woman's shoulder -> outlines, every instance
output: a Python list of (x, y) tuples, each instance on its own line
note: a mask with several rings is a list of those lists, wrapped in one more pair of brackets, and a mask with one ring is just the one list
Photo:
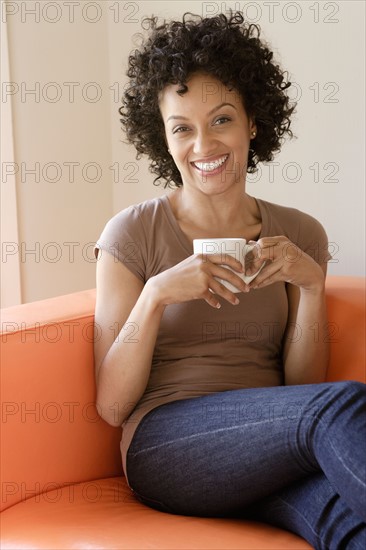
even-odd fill
[(295, 207), (287, 206), (271, 202), (261, 199), (257, 199), (260, 203), (263, 209), (265, 209), (272, 226), (282, 227), (288, 229), (296, 230), (305, 229), (311, 229), (315, 230), (323, 228), (324, 229), (322, 225), (318, 219), (312, 215)]
[(134, 203), (123, 208), (106, 221), (103, 232), (103, 237), (113, 238), (122, 237), (127, 234), (146, 239), (149, 233), (151, 228), (159, 214), (162, 207), (162, 202), (160, 197), (155, 197), (140, 202)]
[(266, 200), (257, 198), (256, 200), (260, 202), (267, 210), (277, 217), (281, 219), (288, 219), (292, 220), (299, 219), (299, 217), (304, 218), (311, 218), (315, 219), (314, 217), (307, 213), (295, 207), (285, 205), (268, 201)]
[(100, 236), (99, 241), (121, 241), (127, 238), (146, 239), (149, 232), (149, 227), (153, 222), (160, 207), (160, 202), (159, 198), (152, 198), (126, 206), (115, 214), (105, 222), (104, 228)]
[(328, 250), (328, 237), (325, 229), (321, 222), (312, 215), (297, 208), (282, 205), (259, 199), (260, 206), (267, 217), (267, 227), (264, 236), (273, 236), (284, 235), (301, 249), (308, 253), (318, 262), (321, 263), (331, 260), (331, 256)]
[(125, 207), (112, 216), (109, 221), (115, 220), (117, 221), (131, 217), (149, 217), (157, 213), (161, 207), (162, 197), (154, 197), (140, 202), (134, 203)]
[(137, 258), (141, 265), (145, 262), (147, 257), (152, 234), (151, 227), (155, 224), (156, 216), (161, 207), (161, 202), (159, 197), (157, 197), (132, 204), (125, 207), (112, 216), (105, 224), (95, 244), (94, 250), (97, 256), (97, 248), (113, 251), (122, 262), (126, 256)]

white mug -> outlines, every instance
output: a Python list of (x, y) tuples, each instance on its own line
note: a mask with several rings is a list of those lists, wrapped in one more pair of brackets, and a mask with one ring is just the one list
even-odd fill
[[(213, 254), (228, 254), (234, 257), (245, 266), (245, 255), (255, 247), (255, 244), (248, 245), (245, 238), (224, 238), (212, 239), (208, 238), (206, 239), (194, 239), (193, 242), (194, 253), (206, 255)], [(232, 269), (228, 265), (223, 266), (231, 270), (242, 279), (245, 283), (249, 284), (259, 273), (264, 266), (264, 263), (254, 275), (247, 276)], [(242, 291), (227, 281), (216, 277), (215, 277), (220, 283), (233, 292), (237, 293)]]

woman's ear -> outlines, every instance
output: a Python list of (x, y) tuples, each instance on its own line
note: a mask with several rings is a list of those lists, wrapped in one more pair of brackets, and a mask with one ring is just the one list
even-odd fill
[(250, 118), (250, 134), (255, 133), (256, 135), (257, 131), (257, 127), (255, 122), (255, 118)]
[(171, 154), (170, 151), (169, 147), (165, 134), (164, 135), (164, 139), (167, 150), (169, 154)]

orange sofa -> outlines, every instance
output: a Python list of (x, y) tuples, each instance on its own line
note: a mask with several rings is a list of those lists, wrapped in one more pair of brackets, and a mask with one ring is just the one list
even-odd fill
[[(95, 289), (2, 309), (2, 353), (1, 376), (2, 419), (1, 428), (1, 549), (25, 549), (180, 549), (259, 549), (310, 549), (310, 545), (295, 534), (261, 523), (235, 519), (190, 517), (164, 513), (151, 509), (136, 500), (126, 483), (121, 464), (119, 444), (121, 437), (121, 428), (113, 428), (99, 417), (94, 404), (96, 392), (94, 376), (93, 355)], [(364, 278), (332, 276), (327, 279), (327, 297), (331, 346), (331, 359), (328, 381), (352, 379), (365, 382), (365, 282)]]

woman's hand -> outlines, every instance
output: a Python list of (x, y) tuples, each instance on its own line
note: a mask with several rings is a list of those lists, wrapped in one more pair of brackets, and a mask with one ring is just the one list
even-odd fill
[(226, 265), (242, 275), (244, 271), (243, 264), (228, 254), (193, 254), (178, 264), (150, 278), (146, 284), (152, 292), (155, 299), (162, 305), (185, 302), (196, 299), (203, 299), (211, 306), (217, 308), (222, 307), (216, 295), (220, 296), (235, 306), (239, 301), (236, 295), (214, 278), (217, 277), (229, 282), (242, 291), (247, 291), (247, 286), (238, 275), (220, 264)]
[(276, 282), (283, 281), (289, 283), (298, 287), (302, 290), (310, 292), (318, 292), (323, 290), (325, 281), (324, 272), (317, 262), (288, 239), (284, 236), (261, 238), (257, 242), (251, 241), (247, 244), (256, 244), (251, 252), (246, 255), (245, 262), (246, 266), (245, 275), (253, 275), (261, 266), (265, 261), (266, 264), (258, 275), (249, 285), (249, 289), (262, 288)]

